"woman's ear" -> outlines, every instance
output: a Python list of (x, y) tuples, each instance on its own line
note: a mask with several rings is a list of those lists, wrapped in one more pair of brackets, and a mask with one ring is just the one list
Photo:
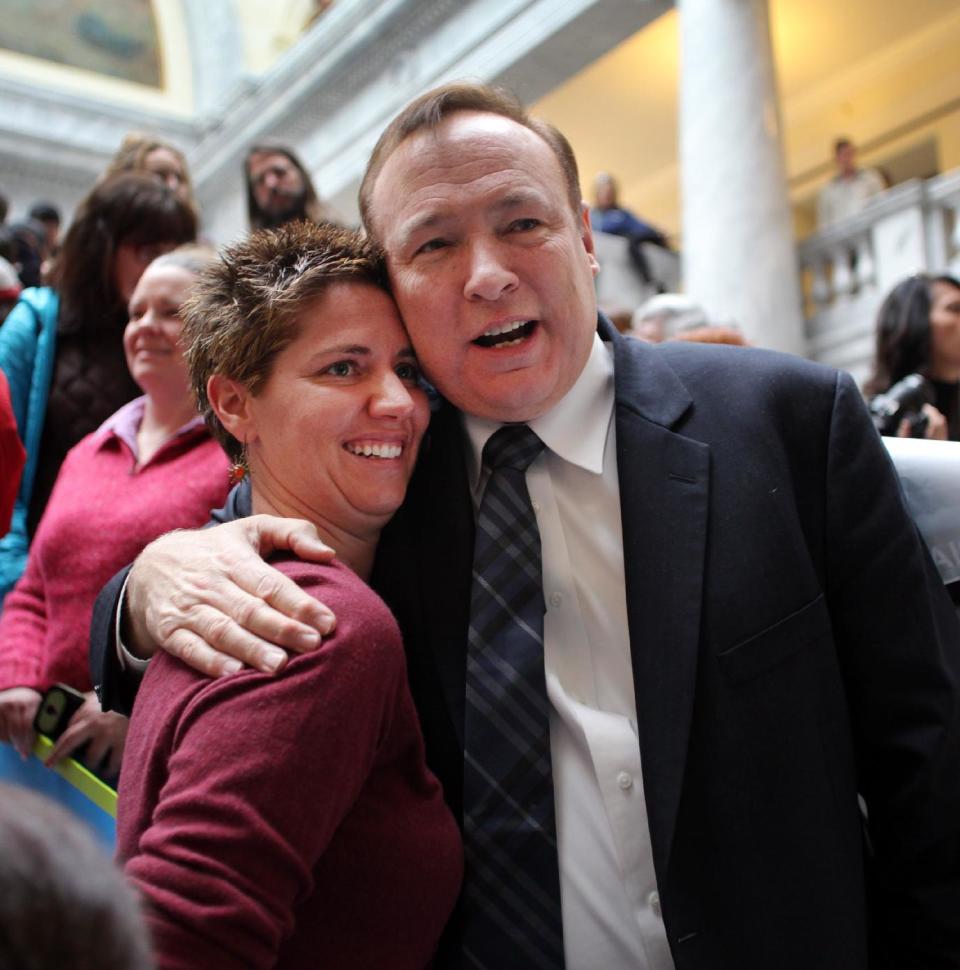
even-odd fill
[(214, 374), (207, 381), (207, 397), (214, 412), (225, 429), (238, 441), (249, 443), (257, 439), (256, 422), (251, 405), (252, 397), (248, 389), (238, 382), (222, 374)]

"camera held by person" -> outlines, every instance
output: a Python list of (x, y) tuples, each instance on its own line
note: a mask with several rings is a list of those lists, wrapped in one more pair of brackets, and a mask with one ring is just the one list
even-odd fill
[[(916, 274), (901, 281), (886, 296), (878, 312), (876, 327), (876, 350), (872, 374), (863, 387), (868, 400), (878, 397), (903, 396), (893, 391), (910, 377), (926, 383), (930, 395), (912, 410), (925, 414), (926, 423), (913, 425), (906, 421), (880, 429), (887, 436), (914, 437), (947, 440), (960, 440), (960, 281), (952, 276)], [(882, 406), (873, 409), (875, 415), (884, 411)]]
[(885, 393), (876, 395), (870, 402), (870, 409), (874, 423), (879, 433), (884, 436), (896, 436), (902, 422), (906, 421), (909, 428), (907, 437), (925, 438), (930, 416), (923, 410), (924, 404), (933, 404), (935, 395), (933, 389), (928, 380), (918, 373), (911, 373), (896, 383)]

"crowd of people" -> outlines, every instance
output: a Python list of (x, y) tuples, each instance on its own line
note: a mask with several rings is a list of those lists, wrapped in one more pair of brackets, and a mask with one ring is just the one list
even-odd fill
[[(361, 232), (343, 228), (292, 151), (271, 141), (253, 144), (244, 160), (250, 234), (218, 252), (197, 240), (201, 216), (183, 154), (161, 140), (131, 134), (74, 214), (61, 242), (47, 219), (34, 283), (21, 278), (0, 334), (0, 451), (10, 527), (0, 544), (0, 739), (28, 756), (44, 690), (61, 681), (84, 695), (49, 760), (74, 756), (119, 788), (116, 861), (135, 896), (70, 833), (70, 852), (103, 881), (99, 897), (70, 916), (104, 921), (118, 956), (90, 964), (83, 932), (59, 966), (190, 967), (759, 968), (844, 970), (960, 966), (960, 627), (876, 432), (960, 440), (960, 282), (949, 276), (911, 277), (892, 290), (878, 314), (876, 368), (863, 396), (847, 373), (751, 347), (686, 297), (663, 293), (638, 310), (625, 336), (596, 307), (594, 230), (664, 246), (667, 237), (620, 205), (612, 177), (600, 179), (594, 209), (583, 205), (575, 156), (564, 135), (497, 88), (453, 82), (418, 97), (390, 122), (373, 151), (360, 188)], [(4, 884), (0, 932), (26, 954), (39, 919), (27, 897), (72, 909), (76, 887), (48, 858), (50, 830), (70, 823), (16, 798), (12, 810), (43, 823), (46, 839), (0, 810), (0, 839), (38, 846)], [(52, 965), (40, 944), (23, 966)]]

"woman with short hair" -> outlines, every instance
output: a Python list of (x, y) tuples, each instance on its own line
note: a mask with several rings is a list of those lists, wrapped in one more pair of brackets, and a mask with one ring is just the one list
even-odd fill
[(266, 513), (308, 519), (339, 557), (329, 564), (309, 563), (287, 554), (272, 557), (275, 565), (337, 613), (337, 628), (314, 652), (293, 658), (276, 678), (250, 670), (212, 681), (167, 655), (153, 658), (134, 705), (119, 801), (118, 854), (145, 903), (160, 968), (381, 967), (402, 970), (428, 967), (459, 890), (462, 863), (459, 833), (437, 781), (426, 768), (423, 742), (407, 681), (399, 628), (385, 604), (367, 584), (379, 535), (404, 498), (430, 411), (413, 351), (386, 285), (377, 254), (353, 232), (301, 223), (255, 235), (229, 250), (209, 269), (187, 311), (185, 327), (194, 390), (212, 429), (246, 473), (221, 518)]

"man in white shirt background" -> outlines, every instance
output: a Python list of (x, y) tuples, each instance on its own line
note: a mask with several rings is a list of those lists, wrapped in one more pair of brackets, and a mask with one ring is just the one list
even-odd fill
[(834, 144), (834, 155), (837, 171), (834, 177), (821, 189), (817, 199), (818, 228), (824, 228), (861, 211), (870, 199), (882, 193), (886, 188), (883, 178), (877, 170), (870, 168), (860, 168), (856, 166), (857, 149), (849, 138), (838, 138)]

